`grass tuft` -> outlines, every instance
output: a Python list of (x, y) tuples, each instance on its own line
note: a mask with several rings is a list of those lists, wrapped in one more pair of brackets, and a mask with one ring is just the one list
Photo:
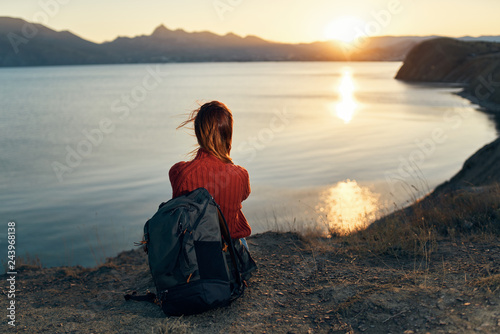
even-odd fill
[(186, 323), (182, 321), (182, 317), (172, 320), (174, 318), (169, 318), (165, 319), (159, 324), (156, 327), (153, 331), (153, 333), (164, 334), (192, 334), (192, 328)]
[[(43, 268), (42, 262), (41, 261), (38, 256), (32, 256), (28, 253), (27, 253), (23, 255), (17, 255), (15, 259), (15, 266), (16, 270), (29, 269), (39, 269)], [(8, 261), (4, 260), (2, 260), (2, 264), (5, 272), (9, 271)]]
[(485, 288), (492, 293), (494, 293), (499, 290), (500, 290), (500, 274), (496, 274), (476, 279), (472, 284), (479, 287)]
[[(473, 188), (442, 194), (432, 194), (408, 207), (397, 211), (375, 222), (366, 228), (355, 231), (347, 235), (330, 229), (328, 237), (336, 242), (341, 243), (347, 251), (354, 251), (360, 253), (374, 253), (378, 255), (392, 255), (397, 257), (412, 256), (420, 256), (427, 259), (436, 249), (438, 240), (447, 239), (454, 241), (458, 239), (467, 240), (496, 241), (500, 235), (500, 184), (496, 184), (487, 187)], [(315, 239), (323, 237), (320, 230), (306, 229), (302, 234), (308, 239)]]

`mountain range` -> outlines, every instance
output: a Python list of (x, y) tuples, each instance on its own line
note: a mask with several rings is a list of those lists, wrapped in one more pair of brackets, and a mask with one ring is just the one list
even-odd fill
[[(64, 65), (105, 64), (185, 62), (259, 61), (401, 61), (416, 44), (438, 36), (390, 36), (366, 38), (362, 43), (347, 50), (342, 44), (331, 41), (294, 44), (271, 42), (255, 36), (242, 37), (231, 33), (222, 36), (209, 32), (187, 32), (181, 29), (171, 30), (162, 25), (158, 26), (151, 34), (132, 37), (119, 37), (112, 41), (98, 44), (84, 39), (68, 31), (56, 31), (40, 24), (30, 23), (19, 18), (0, 17), (0, 67)], [(488, 40), (500, 41), (500, 37), (486, 36)], [(469, 39), (473, 37), (463, 37)]]

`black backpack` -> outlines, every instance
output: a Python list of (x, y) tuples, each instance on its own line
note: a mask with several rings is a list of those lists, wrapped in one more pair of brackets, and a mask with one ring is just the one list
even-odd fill
[(238, 267), (237, 255), (226, 222), (220, 208), (208, 191), (204, 188), (199, 188), (189, 193), (178, 197), (161, 204), (155, 215), (147, 221), (144, 227), (144, 239), (142, 243), (146, 245), (150, 269), (157, 293), (149, 293), (145, 296), (126, 295), (125, 299), (153, 301), (161, 306), (164, 314), (176, 316), (200, 313), (213, 308), (227, 305), (232, 301), (242, 295), (244, 286)]

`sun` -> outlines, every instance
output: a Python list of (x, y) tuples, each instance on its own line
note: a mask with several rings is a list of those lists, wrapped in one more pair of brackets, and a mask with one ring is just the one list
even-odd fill
[(326, 39), (340, 41), (346, 43), (353, 43), (358, 36), (360, 31), (363, 31), (363, 29), (365, 22), (357, 17), (351, 16), (343, 16), (329, 22), (325, 28), (324, 35)]

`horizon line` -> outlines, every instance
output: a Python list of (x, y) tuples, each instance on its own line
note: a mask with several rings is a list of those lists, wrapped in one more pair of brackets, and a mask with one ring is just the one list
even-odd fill
[[(119, 38), (135, 38), (145, 36), (151, 36), (155, 30), (163, 26), (170, 31), (182, 31), (190, 34), (201, 33), (208, 33), (222, 37), (230, 35), (234, 35), (243, 38), (254, 37), (270, 43), (283, 44), (290, 44), (294, 45), (299, 44), (308, 44), (330, 42), (342, 43), (342, 41), (333, 39), (321, 39), (310, 41), (291, 42), (270, 40), (253, 34), (241, 35), (231, 31), (224, 34), (220, 34), (209, 30), (196, 30), (190, 31), (180, 27), (176, 28), (169, 28), (164, 22), (160, 22), (153, 30), (151, 33), (145, 33), (133, 35), (118, 35), (110, 40), (97, 41), (85, 37), (69, 29), (58, 30), (45, 24), (29, 21), (21, 17), (4, 16), (0, 16), (0, 19), (6, 18), (11, 19), (20, 20), (30, 24), (35, 24), (40, 25), (56, 32), (68, 32), (87, 41), (97, 44), (109, 43)], [(403, 35), (376, 35), (366, 36), (366, 38), (418, 38), (433, 37), (437, 38), (441, 37), (446, 38), (452, 38), (456, 39), (465, 38), (497, 37), (500, 37), (500, 35), (470, 35), (454, 36), (434, 34), (430, 35), (410, 35), (407, 34)]]

